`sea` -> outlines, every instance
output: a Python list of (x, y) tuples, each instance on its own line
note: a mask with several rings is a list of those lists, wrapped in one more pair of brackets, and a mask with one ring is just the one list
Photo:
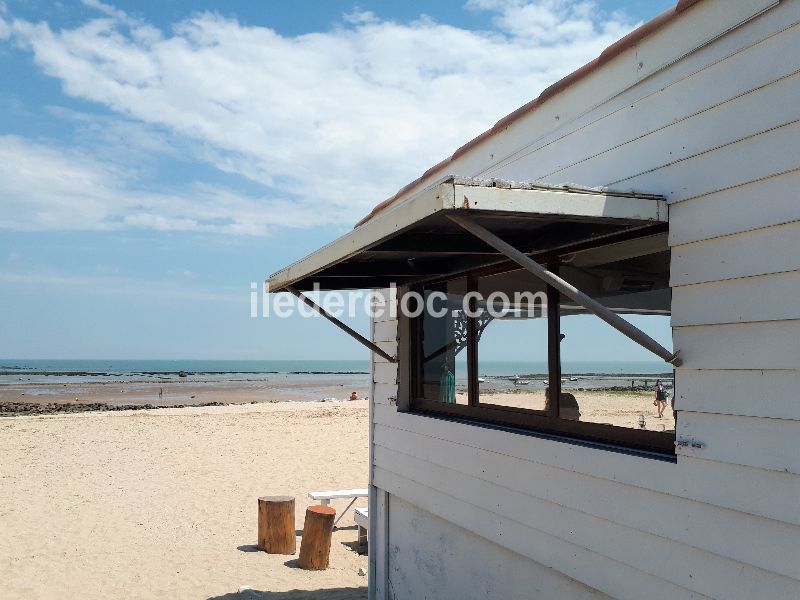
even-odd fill
[[(0, 359), (0, 384), (27, 384), (109, 382), (151, 383), (175, 381), (216, 384), (281, 380), (287, 384), (335, 378), (345, 383), (368, 384), (369, 360), (177, 360), (55, 359)], [(656, 376), (670, 376), (669, 367), (660, 361), (586, 361), (562, 363), (562, 376), (576, 385), (591, 382), (597, 387), (609, 387), (634, 379), (651, 380)], [(546, 361), (480, 361), (479, 372), (481, 377), (500, 382), (529, 377), (537, 388), (547, 371)], [(457, 379), (462, 378), (466, 371), (466, 363), (457, 363)]]

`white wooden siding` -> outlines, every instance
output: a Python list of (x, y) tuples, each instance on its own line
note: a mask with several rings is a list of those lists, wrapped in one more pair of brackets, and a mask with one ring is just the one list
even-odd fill
[[(589, 108), (572, 121), (563, 119), (563, 109), (559, 121), (547, 114), (549, 102), (526, 117), (516, 125), (456, 161), (449, 169), (460, 174), (489, 175), (512, 179), (538, 178), (560, 183), (566, 180), (562, 177), (546, 177), (554, 170), (580, 161), (591, 170), (586, 158), (630, 143), (670, 125), (678, 123), (696, 113), (706, 113), (706, 118), (712, 118), (716, 106), (793, 73), (797, 68), (793, 58), (796, 51), (797, 24), (800, 20), (800, 6), (784, 1), (780, 6), (715, 43), (698, 51), (692, 56), (616, 95), (606, 102)], [(586, 184), (601, 184), (637, 175), (637, 170), (626, 170), (621, 164), (612, 167), (614, 172), (593, 181), (587, 180), (583, 172), (576, 172)], [(546, 133), (536, 136), (536, 126), (551, 128)], [(583, 94), (585, 106), (587, 90), (574, 89), (574, 94)], [(719, 145), (719, 141), (710, 140), (707, 150)], [(717, 135), (725, 140), (725, 132), (718, 129)], [(564, 99), (560, 97), (551, 103), (561, 105)], [(658, 167), (662, 162), (654, 161), (648, 168)], [(604, 79), (614, 79), (610, 73), (603, 73)], [(518, 143), (520, 150), (508, 151)], [(498, 158), (486, 164), (490, 155)], [(552, 124), (561, 122), (560, 126), (554, 129)]]
[[(437, 460), (420, 460), (399, 452), (382, 452), (379, 448), (376, 453), (382, 464), (392, 464), (391, 474), (441, 492), (451, 497), (479, 507), (487, 514), (484, 519), (507, 519), (530, 529), (565, 541), (583, 550), (602, 555), (658, 579), (664, 579), (663, 564), (669, 564), (674, 573), (667, 578), (672, 584), (667, 587), (660, 582), (656, 585), (672, 590), (675, 586), (711, 597), (751, 599), (756, 590), (768, 588), (773, 590), (777, 581), (781, 583), (784, 597), (791, 597), (789, 592), (796, 589), (795, 581), (787, 577), (777, 577), (775, 573), (750, 566), (655, 535), (644, 535), (637, 529), (628, 527), (553, 503), (543, 501), (529, 494), (516, 491), (516, 485), (510, 488), (467, 475), (449, 466), (440, 467)], [(726, 581), (726, 587), (720, 587), (719, 581)], [(541, 557), (530, 556), (541, 563)], [(781, 566), (791, 561), (787, 558)]]
[[(652, 117), (647, 132), (631, 140), (610, 148), (601, 147), (596, 154), (582, 158), (570, 165), (545, 174), (541, 179), (571, 181), (577, 176), (594, 181), (609, 181), (616, 177), (626, 180), (631, 177), (630, 173), (639, 174), (653, 169), (655, 165), (668, 165), (707, 151), (710, 139), (717, 146), (729, 144), (758, 132), (766, 131), (793, 121), (798, 117), (793, 105), (800, 101), (800, 88), (795, 81), (800, 75), (796, 72), (756, 89), (725, 100), (655, 128)], [(730, 123), (721, 136), (715, 123), (709, 121), (707, 112), (714, 111), (714, 120), (720, 119)], [(651, 107), (649, 101), (638, 109), (646, 114), (659, 114), (659, 107)], [(639, 123), (631, 123), (626, 119), (623, 126), (632, 133), (641, 131)], [(719, 90), (713, 89), (715, 97), (705, 98), (706, 102), (716, 101)], [(792, 30), (796, 38), (800, 38), (800, 27)], [(743, 120), (738, 117), (744, 113), (751, 114), (750, 118)], [(585, 151), (575, 147), (572, 156)], [(564, 148), (563, 153), (573, 152), (573, 148)], [(727, 78), (731, 77), (731, 72), (724, 73)], [(595, 142), (606, 142), (601, 137)]]
[(676, 327), (769, 321), (782, 321), (800, 319), (800, 302), (786, 302), (791, 298), (800, 298), (800, 271), (791, 271), (783, 273), (747, 277), (709, 283), (705, 285), (690, 285), (674, 287), (672, 297), (672, 325)]
[[(452, 521), (440, 518), (394, 495), (391, 504), (391, 526), (393, 534), (390, 553), (393, 567), (389, 574), (389, 587), (394, 598), (423, 599), (436, 600), (454, 598), (461, 600), (476, 598), (511, 600), (528, 600), (533, 597), (576, 600), (608, 600), (608, 596), (579, 583), (554, 570), (530, 561), (527, 557), (497, 545), (465, 528), (454, 527)], [(408, 552), (407, 548), (414, 548), (414, 552)]]
[[(705, 283), (758, 275), (795, 271), (800, 268), (800, 255), (797, 251), (800, 246), (800, 222), (793, 222), (672, 247), (671, 286), (676, 286)], [(800, 162), (800, 151), (797, 158)], [(708, 218), (714, 218), (709, 214)]]
[[(675, 550), (675, 542), (739, 561), (728, 563), (732, 571), (741, 570), (742, 563), (755, 564), (766, 570), (797, 577), (800, 567), (792, 554), (798, 528), (788, 528), (778, 522), (718, 509), (689, 500), (678, 500), (665, 504), (657, 519), (653, 519), (652, 507), (660, 503), (659, 494), (642, 489), (626, 489), (622, 486), (589, 483), (593, 492), (590, 497), (581, 492), (587, 487), (586, 477), (571, 477), (484, 451), (459, 448), (447, 443), (432, 443), (427, 438), (410, 436), (418, 444), (405, 447), (396, 434), (386, 445), (376, 447), (376, 462), (387, 469), (423, 483), (416, 475), (403, 472), (403, 465), (409, 465), (409, 456), (436, 467), (429, 470), (444, 484), (458, 472), (462, 485), (479, 487), (484, 490), (496, 485), (494, 501), (478, 504), (493, 512), (505, 510), (502, 514), (535, 527), (573, 541), (581, 539), (584, 547), (602, 552), (606, 549), (603, 541), (621, 535), (630, 542), (633, 534), (651, 545), (661, 544), (662, 557)], [(733, 527), (749, 536), (751, 547), (729, 547), (726, 532)], [(631, 564), (637, 564), (639, 548), (625, 544), (625, 548), (614, 550), (616, 559)], [(507, 507), (510, 497), (528, 504), (527, 514), (514, 515)], [(651, 567), (639, 566), (654, 575), (658, 575), (661, 561), (655, 559)], [(720, 528), (717, 535), (708, 536), (700, 526)], [(530, 471), (544, 473), (549, 477), (525, 478)], [(555, 484), (558, 489), (542, 491), (544, 482)], [(463, 497), (476, 504), (477, 496), (472, 492)], [(381, 431), (378, 443), (388, 436), (386, 431)], [(482, 471), (470, 464), (473, 459)]]
[[(798, 398), (800, 387), (800, 370), (792, 369), (781, 370), (773, 369), (763, 369), (735, 371), (720, 369), (686, 369), (680, 371), (680, 384), (676, 389), (676, 404), (679, 410), (720, 414), (796, 420), (800, 420), (800, 402)], [(795, 497), (800, 499), (800, 486), (795, 491)]]
[[(800, 583), (789, 576), (800, 576), (794, 551), (800, 530), (796, 499), (800, 490), (799, 478), (785, 474), (681, 457), (679, 465), (645, 460), (478, 427), (470, 427), (441, 420), (399, 413), (385, 405), (376, 407), (376, 485), (448, 520), (455, 500), (470, 503), (475, 524), (454, 522), (473, 531), (494, 520), (534, 523), (531, 529), (548, 535), (541, 543), (549, 545), (551, 535), (659, 577), (666, 570), (673, 582), (699, 592), (715, 590), (709, 597), (756, 598), (758, 590), (770, 589), (770, 598), (792, 598)], [(594, 556), (578, 553), (569, 565), (544, 563), (574, 578)], [(769, 512), (770, 519), (719, 507), (720, 503)], [(508, 525), (488, 538), (506, 546)], [(614, 597), (636, 597), (636, 592), (627, 596), (615, 587), (598, 587)], [(420, 497), (410, 494), (410, 480), (426, 487)], [(691, 598), (688, 591), (667, 586), (664, 593)], [(618, 482), (608, 471), (614, 469), (636, 483)], [(437, 506), (428, 488), (440, 491), (444, 500)], [(545, 559), (528, 549), (525, 555), (539, 563)], [(601, 477), (577, 473), (571, 469), (578, 466)], [(664, 491), (655, 492), (639, 486), (643, 482)], [(770, 489), (768, 502), (757, 490)], [(647, 469), (650, 478), (638, 477), (636, 472)], [(482, 497), (470, 486), (480, 486)], [(411, 468), (408, 455), (417, 459)], [(650, 580), (647, 590), (659, 585)], [(592, 585), (591, 581), (577, 577), (579, 581)]]
[[(399, 413), (388, 406), (378, 405), (376, 409), (377, 428), (384, 426), (441, 440), (467, 448), (475, 448), (529, 462), (530, 476), (548, 483), (545, 487), (549, 490), (560, 480), (573, 473), (590, 477), (582, 482), (593, 488), (601, 481), (609, 481), (620, 487), (620, 495), (640, 488), (788, 523), (800, 525), (800, 515), (795, 501), (800, 493), (800, 480), (785, 473), (716, 462), (696, 457), (679, 457), (679, 470), (669, 463), (656, 462), (635, 456), (590, 450), (569, 443), (554, 443), (548, 440), (519, 435), (509, 435), (505, 431), (480, 428), (465, 431), (460, 424)], [(753, 490), (776, 490), (769, 503), (759, 494), (753, 494)], [(469, 433), (470, 441), (462, 439)], [(625, 502), (619, 508), (625, 510)]]
[(396, 399), (397, 391), (397, 384), (386, 384), (374, 382), (373, 387), (373, 392), (374, 402), (377, 404), (381, 404), (392, 405)]
[[(674, 246), (796, 221), (800, 221), (800, 168), (788, 172), (737, 187), (728, 189), (691, 200), (672, 204), (669, 213), (670, 228), (669, 237), (670, 244)], [(706, 214), (714, 214), (714, 219), (707, 219)], [(770, 210), (763, 210), (767, 202)]]
[(379, 384), (388, 384), (397, 385), (397, 364), (386, 362), (374, 363), (373, 382)]
[[(710, 460), (775, 470), (800, 476), (800, 454), (797, 435), (800, 429), (797, 421), (768, 418), (758, 418), (683, 411), (678, 422), (677, 429), (678, 436), (701, 440), (705, 445), (701, 452), (691, 449), (685, 452), (695, 452)], [(795, 544), (800, 544), (800, 534), (795, 534)], [(792, 559), (800, 567), (800, 561), (794, 555)]]
[[(616, 179), (606, 180), (603, 184), (626, 189), (639, 189), (646, 187), (664, 195), (670, 201), (683, 200), (746, 184), (752, 181), (797, 168), (800, 164), (800, 123), (794, 121), (773, 129), (756, 131), (751, 134), (675, 161), (653, 165), (652, 171), (645, 171)], [(769, 160), (752, 161), (753, 156), (768, 157)]]
[[(692, 55), (663, 70), (642, 72), (638, 67), (638, 55), (647, 43), (626, 52), (604, 68), (591, 74), (537, 109), (518, 120), (515, 124), (456, 160), (448, 167), (452, 173), (475, 175), (489, 175), (521, 180), (540, 177), (549, 171), (541, 169), (540, 157), (531, 155), (532, 150), (547, 146), (547, 155), (559, 154), (558, 143), (574, 134), (592, 145), (598, 137), (616, 145), (630, 138), (618, 133), (621, 128), (613, 126), (590, 135), (583, 135), (582, 129), (594, 122), (621, 111), (627, 113), (638, 101), (653, 95), (672, 96), (672, 108), (666, 113), (671, 113), (704, 89), (701, 76), (694, 80), (689, 92), (673, 93), (669, 86), (732, 57), (775, 35), (800, 20), (800, 8), (787, 1), (757, 19), (710, 44), (700, 47), (690, 41), (704, 35), (697, 23), (713, 23), (717, 34), (723, 33), (727, 24), (733, 25), (769, 6), (768, 2), (707, 2), (693, 8), (692, 24), (678, 22), (660, 31), (656, 36), (671, 47), (670, 53), (677, 58), (676, 49), (698, 48)], [(746, 78), (760, 69), (769, 69), (769, 64), (780, 59), (779, 52), (767, 52), (757, 69), (739, 70), (735, 75), (736, 79)], [(409, 196), (430, 182), (426, 180), (408, 191)], [(657, 111), (650, 111), (650, 119), (659, 119)], [(634, 135), (644, 133), (640, 128)]]
[[(396, 341), (391, 342), (387, 342), (375, 341), (376, 345), (379, 347), (390, 356), (397, 356), (397, 349), (398, 345)], [(378, 362), (390, 364), (395, 364), (379, 356), (376, 356), (374, 360)]]
[[(784, 0), (766, 12), (724, 34), (662, 70), (655, 67), (664, 45), (702, 34), (688, 32), (731, 9), (755, 14), (768, 3), (705, 1), (671, 26), (456, 160), (449, 170), (460, 175), (621, 187), (665, 195), (670, 202), (674, 346), (685, 362), (676, 374), (677, 437), (703, 442), (702, 448), (679, 448), (676, 464), (505, 431), (398, 412), (391, 402), (397, 393), (397, 366), (374, 359), (374, 483), (394, 497), (616, 598), (800, 598), (800, 445), (800, 172), (800, 0)], [(382, 325), (380, 345), (395, 354), (392, 326)], [(631, 72), (642, 56), (648, 72), (637, 79)]]
[(392, 342), (397, 341), (397, 321), (384, 321), (375, 323), (374, 336), (374, 341), (381, 342)]
[(674, 328), (673, 333), (675, 348), (680, 350), (685, 369), (737, 369), (741, 370), (764, 369), (796, 369), (800, 360), (800, 320), (779, 321), (684, 327)]
[(452, 496), (442, 492), (439, 485), (432, 487), (422, 485), (395, 473), (386, 473), (376, 466), (375, 475), (376, 483), (392, 494), (413, 504), (456, 525), (474, 532), (542, 565), (552, 568), (566, 575), (619, 599), (641, 600), (641, 590), (647, 590), (647, 596), (654, 599), (697, 598), (705, 597), (615, 561), (602, 554), (595, 553), (557, 537), (526, 526), (514, 520), (484, 510), (460, 497)]

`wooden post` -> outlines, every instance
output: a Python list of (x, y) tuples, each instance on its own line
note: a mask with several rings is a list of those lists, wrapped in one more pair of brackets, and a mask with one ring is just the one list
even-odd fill
[(310, 506), (306, 512), (299, 557), (299, 566), (304, 569), (311, 570), (323, 570), (328, 568), (334, 521), (336, 510), (329, 506)]
[(290, 496), (267, 496), (258, 499), (258, 548), (272, 554), (295, 554), (296, 550), (295, 519), (295, 498)]

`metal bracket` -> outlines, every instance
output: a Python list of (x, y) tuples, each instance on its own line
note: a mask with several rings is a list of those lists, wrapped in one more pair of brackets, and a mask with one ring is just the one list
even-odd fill
[(284, 289), (289, 292), (338, 327), (372, 351), (391, 363), (398, 363), (397, 357), (391, 356), (377, 345), (360, 334), (342, 322), (295, 288), (287, 285)]
[(674, 442), (676, 447), (704, 448), (706, 443), (692, 439), (679, 439)]
[(570, 283), (553, 273), (525, 254), (509, 244), (476, 222), (462, 215), (448, 214), (448, 218), (507, 257), (521, 266), (546, 283), (573, 300), (635, 342), (674, 366), (679, 367), (682, 363), (677, 352), (672, 352), (668, 350), (644, 332), (578, 289)]

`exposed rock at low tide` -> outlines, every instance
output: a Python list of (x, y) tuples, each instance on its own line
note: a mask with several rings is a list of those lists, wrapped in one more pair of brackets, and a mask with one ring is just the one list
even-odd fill
[(162, 408), (182, 408), (190, 406), (220, 406), (228, 404), (221, 402), (211, 402), (199, 404), (185, 405), (157, 406), (150, 404), (140, 404), (112, 405), (105, 403), (37, 403), (15, 402), (1, 402), (0, 407), (0, 416), (38, 415), (72, 413), (91, 411), (110, 411), (143, 410)]

